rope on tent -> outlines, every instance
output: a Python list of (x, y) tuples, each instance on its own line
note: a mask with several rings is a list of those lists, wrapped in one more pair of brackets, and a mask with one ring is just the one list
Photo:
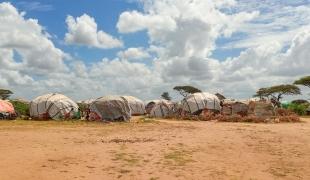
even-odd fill
[(208, 109), (208, 101), (206, 97), (205, 98), (205, 94), (201, 93), (200, 93), (203, 97), (203, 102), (205, 107), (203, 107)]
[(164, 116), (164, 114), (161, 103), (160, 105), (160, 108), (162, 116), (163, 118)]
[(184, 100), (186, 103), (189, 109), (190, 113), (192, 113), (191, 110), (191, 109), (188, 102), (186, 98), (184, 98)]
[(197, 106), (197, 110), (201, 109), (199, 108), (199, 104), (198, 104), (196, 99), (194, 95), (193, 95), (195, 102)]

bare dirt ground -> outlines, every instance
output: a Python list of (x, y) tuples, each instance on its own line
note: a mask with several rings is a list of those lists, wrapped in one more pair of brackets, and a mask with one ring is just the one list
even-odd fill
[(145, 123), (112, 123), (114, 124), (71, 122), (54, 122), (0, 121), (0, 180), (22, 180), (29, 179), (33, 180), (54, 179), (144, 179), (148, 180), (165, 179), (272, 179), (310, 179), (310, 120), (304, 119), (305, 123), (283, 124), (258, 124), (203, 122), (175, 121), (160, 120), (155, 122)]

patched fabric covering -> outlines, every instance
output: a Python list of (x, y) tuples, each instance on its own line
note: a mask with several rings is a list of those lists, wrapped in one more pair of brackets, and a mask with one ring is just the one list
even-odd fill
[(131, 116), (131, 111), (128, 102), (123, 99), (122, 97), (118, 96), (105, 96), (95, 100), (90, 106), (90, 109), (92, 113), (96, 113), (97, 116), (102, 120), (112, 121), (117, 120), (122, 120), (126, 121), (130, 120)]
[(181, 101), (181, 106), (183, 110), (190, 113), (194, 113), (200, 110), (209, 109), (207, 110), (212, 110), (221, 111), (221, 108), (220, 101), (217, 96), (206, 92), (201, 92), (203, 93), (195, 93), (188, 96)]
[(157, 118), (164, 118), (172, 114), (173, 113), (172, 108), (173, 108), (173, 104), (172, 103), (168, 103), (168, 101), (160, 101), (156, 103), (155, 103), (151, 110), (149, 114), (150, 114), (150, 117)]
[(14, 106), (8, 101), (4, 100), (0, 100), (0, 113), (4, 113), (15, 114)]
[(134, 115), (144, 115), (146, 113), (145, 110), (145, 105), (143, 101), (135, 97), (131, 96), (120, 96), (126, 101), (127, 101), (131, 110), (131, 114)]
[(30, 104), (30, 116), (34, 118), (41, 118), (45, 119), (47, 118), (58, 119), (69, 118), (73, 118), (74, 116), (78, 111), (78, 106), (74, 101), (67, 97), (61, 94), (54, 93), (52, 94), (48, 94), (35, 98)]

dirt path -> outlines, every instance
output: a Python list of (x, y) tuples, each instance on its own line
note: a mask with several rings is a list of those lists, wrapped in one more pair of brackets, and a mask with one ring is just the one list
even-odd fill
[(8, 122), (0, 122), (0, 180), (49, 179), (151, 179), (281, 179), (310, 179), (310, 122), (293, 124), (252, 124), (230, 123), (161, 121), (157, 123), (104, 124), (91, 126), (53, 124), (49, 125), (37, 125), (33, 122), (19, 124)]

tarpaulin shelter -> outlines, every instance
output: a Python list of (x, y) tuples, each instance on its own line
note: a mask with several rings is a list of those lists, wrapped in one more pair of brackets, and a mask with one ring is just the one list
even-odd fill
[(183, 110), (184, 111), (185, 111), (192, 114), (196, 114), (200, 112), (202, 112), (202, 110), (210, 110), (218, 112), (222, 111), (221, 110), (221, 105), (220, 101), (216, 95), (205, 92), (201, 92), (199, 93), (195, 93), (188, 96), (184, 98), (181, 102), (181, 106)]
[(223, 102), (222, 114), (227, 115), (239, 115), (246, 116), (248, 113), (249, 106), (247, 102), (246, 101), (242, 101), (234, 100), (224, 99)]
[(129, 106), (131, 110), (131, 115), (144, 115), (145, 113), (145, 105), (143, 101), (135, 97), (131, 96), (121, 96), (121, 98), (122, 98), (126, 101), (127, 101)]
[(269, 101), (250, 101), (249, 104), (249, 109), (248, 114), (250, 115), (254, 115), (258, 117), (270, 117), (275, 116), (275, 108), (273, 104)]
[(131, 111), (128, 102), (124, 100), (125, 99), (119, 96), (105, 96), (95, 100), (90, 106), (90, 119), (93, 120), (102, 120), (111, 121), (122, 120), (126, 121), (130, 120), (131, 116)]
[(157, 118), (164, 118), (170, 116), (168, 115), (172, 115), (173, 111), (173, 103), (172, 103), (168, 101), (159, 101), (155, 103), (152, 107), (150, 113), (149, 112), (150, 117)]
[(8, 101), (4, 100), (0, 100), (0, 119), (8, 119), (6, 118), (11, 119), (14, 115), (15, 117), (15, 110), (13, 104)]
[(154, 100), (148, 101), (145, 107), (146, 113), (149, 114), (150, 114), (152, 109), (158, 104), (162, 104), (163, 103), (170, 106), (174, 104), (170, 101), (164, 99), (160, 99), (158, 100)]
[(30, 102), (30, 116), (36, 119), (61, 119), (74, 118), (78, 111), (78, 105), (72, 100), (64, 95), (56, 93), (50, 93), (52, 94), (47, 94), (36, 98)]

